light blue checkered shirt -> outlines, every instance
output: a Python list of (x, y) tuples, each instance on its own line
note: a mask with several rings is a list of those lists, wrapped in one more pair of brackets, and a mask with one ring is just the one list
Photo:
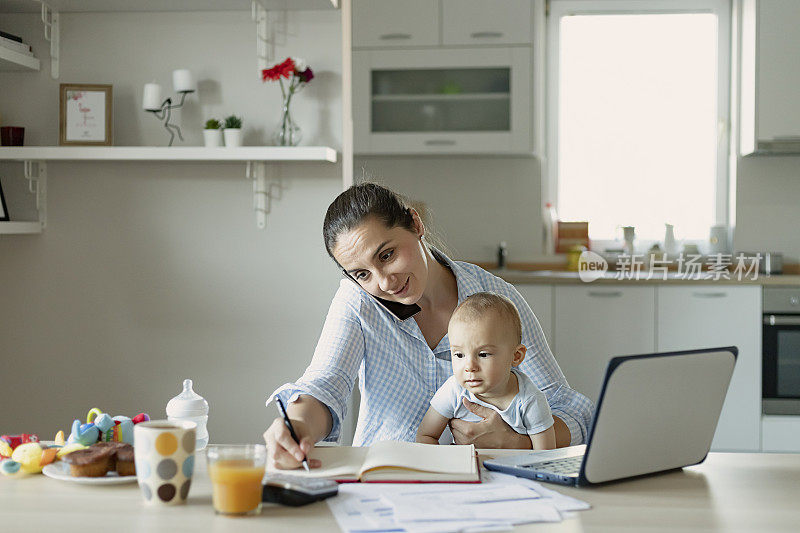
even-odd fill
[[(452, 374), (449, 339), (446, 334), (432, 351), (414, 319), (400, 320), (351, 280), (343, 279), (331, 305), (310, 365), (298, 381), (280, 386), (267, 401), (268, 406), (277, 395), (286, 404), (302, 394), (313, 396), (329, 408), (333, 421), (332, 429), (325, 441), (338, 441), (356, 375), (359, 380), (361, 402), (354, 442), (354, 446), (365, 446), (381, 440), (415, 441), (417, 429), (435, 392)], [(593, 409), (592, 401), (569, 387), (545, 339), (541, 327), (529, 306), (512, 285), (472, 264), (451, 260), (441, 255), (456, 277), (459, 303), (472, 294), (483, 291), (495, 292), (509, 297), (519, 309), (522, 325), (522, 342), (528, 349), (520, 368), (546, 396), (553, 415), (562, 419), (570, 429), (572, 445), (585, 443)]]

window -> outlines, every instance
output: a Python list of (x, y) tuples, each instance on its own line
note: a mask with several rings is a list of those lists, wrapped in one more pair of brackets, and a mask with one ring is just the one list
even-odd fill
[(638, 244), (663, 240), (666, 222), (674, 225), (678, 239), (706, 242), (712, 225), (727, 223), (730, 8), (727, 0), (584, 1), (551, 0), (548, 24), (548, 173), (543, 196), (556, 205), (560, 220), (588, 220), (594, 248), (601, 250), (621, 235), (620, 226), (635, 226)]

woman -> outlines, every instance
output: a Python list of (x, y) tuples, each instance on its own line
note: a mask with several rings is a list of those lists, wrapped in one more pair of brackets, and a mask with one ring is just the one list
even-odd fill
[[(434, 393), (452, 373), (447, 327), (451, 314), (461, 300), (479, 291), (493, 291), (509, 297), (519, 309), (528, 355), (520, 367), (545, 394), (554, 416), (557, 446), (584, 443), (592, 411), (592, 403), (568, 385), (545, 340), (541, 327), (526, 302), (511, 285), (472, 264), (452, 261), (425, 241), (425, 229), (417, 212), (406, 205), (398, 195), (379, 185), (369, 183), (353, 186), (338, 196), (328, 208), (323, 227), (326, 249), (345, 275), (332, 302), (310, 366), (296, 383), (285, 384), (272, 394), (267, 405), (277, 396), (283, 400), (301, 444), (294, 442), (282, 419), (277, 417), (264, 434), (271, 464), (280, 468), (296, 468), (318, 440), (337, 441), (356, 376), (360, 379), (361, 407), (353, 445), (359, 446), (382, 440), (415, 440), (416, 431)], [(485, 420), (476, 424), (453, 419), (450, 426), (456, 443), (471, 443), (484, 448), (530, 448), (530, 439), (513, 431), (493, 410), (472, 403), (468, 407)]]

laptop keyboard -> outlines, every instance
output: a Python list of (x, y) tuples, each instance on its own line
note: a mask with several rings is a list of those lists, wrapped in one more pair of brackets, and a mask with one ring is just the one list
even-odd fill
[(578, 473), (584, 456), (575, 456), (571, 457), (523, 465), (519, 467), (528, 468), (534, 470), (557, 474), (568, 475)]

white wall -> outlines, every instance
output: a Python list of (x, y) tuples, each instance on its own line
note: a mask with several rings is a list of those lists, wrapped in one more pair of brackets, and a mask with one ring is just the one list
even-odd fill
[(738, 159), (737, 194), (737, 224), (734, 240), (736, 250), (784, 252), (784, 262), (800, 263), (800, 240), (797, 235), (800, 224), (800, 156), (756, 156)]
[[(472, 157), (468, 156), (438, 157), (363, 157), (356, 157), (354, 164), (356, 180), (364, 175), (394, 188), (413, 199), (425, 202), (432, 213), (434, 225), (456, 257), (467, 260), (495, 262), (497, 245), (502, 239), (508, 242), (510, 262), (540, 261), (547, 258), (541, 255), (541, 178), (539, 160), (532, 158)], [(734, 235), (734, 250), (783, 252), (785, 263), (800, 263), (800, 239), (796, 238), (800, 224), (800, 156), (757, 156), (737, 159), (736, 224)]]
[(416, 201), (424, 202), (431, 214), (434, 229), (446, 243), (454, 258), (472, 261), (495, 262), (500, 241), (507, 241), (509, 262), (527, 262), (541, 259), (542, 236), (541, 212), (540, 161), (532, 157), (425, 156), (367, 157), (355, 157), (354, 174), (356, 180), (363, 177), (380, 182)]
[[(182, 379), (190, 376), (211, 407), (209, 426), (212, 442), (258, 442), (274, 410), (263, 407), (266, 395), (283, 382), (296, 378), (308, 363), (339, 276), (324, 250), (320, 230), (326, 206), (341, 189), (341, 165), (326, 163), (282, 164), (276, 170), (283, 186), (281, 199), (273, 202), (265, 230), (256, 230), (251, 184), (244, 179), (244, 164), (55, 162), (49, 164), (48, 227), (40, 236), (0, 236), (0, 388), (3, 392), (0, 426), (1, 433), (34, 432), (47, 439), (95, 406), (115, 414), (163, 416), (166, 402), (179, 391)], [(255, 27), (247, 12), (169, 13), (61, 14), (61, 80), (50, 79), (48, 53), (37, 14), (0, 14), (0, 28), (24, 36), (44, 64), (41, 73), (0, 73), (0, 110), (4, 124), (25, 126), (27, 145), (57, 145), (59, 83), (113, 83), (115, 145), (166, 145), (168, 135), (154, 118), (141, 110), (141, 86), (154, 79), (171, 93), (171, 69), (190, 68), (200, 81), (199, 92), (177, 116), (188, 145), (201, 145), (203, 119), (233, 113), (244, 115), (246, 145), (264, 144), (279, 115), (278, 87), (258, 80), (255, 53)], [(306, 135), (303, 143), (341, 147), (341, 24), (339, 11), (290, 12), (275, 56), (278, 61), (291, 54), (305, 58), (318, 76), (294, 102), (295, 115)], [(21, 164), (3, 163), (0, 172), (12, 217), (30, 218), (32, 201), (24, 191)]]

